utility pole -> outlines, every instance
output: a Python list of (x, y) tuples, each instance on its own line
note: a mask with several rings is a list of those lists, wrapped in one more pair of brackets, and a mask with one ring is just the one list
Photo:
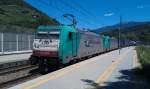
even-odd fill
[[(64, 14), (63, 17), (67, 18), (72, 21), (72, 22), (73, 23), (68, 26), (73, 26), (75, 29), (77, 22), (74, 15), (70, 14)], [(69, 18), (70, 16), (71, 18), (72, 19)]]
[(120, 16), (120, 25), (118, 31), (118, 42), (119, 54), (120, 56), (121, 45), (120, 41), (121, 39), (121, 35), (122, 23), (122, 16)]

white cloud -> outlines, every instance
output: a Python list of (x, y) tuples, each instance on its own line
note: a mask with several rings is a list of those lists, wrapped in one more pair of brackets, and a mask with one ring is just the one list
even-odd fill
[(150, 7), (150, 5), (138, 5), (137, 8), (140, 9), (146, 8)]
[(104, 16), (109, 17), (114, 15), (114, 13), (112, 12), (108, 13), (105, 13)]
[(137, 6), (138, 9), (141, 9), (146, 8), (142, 5)]

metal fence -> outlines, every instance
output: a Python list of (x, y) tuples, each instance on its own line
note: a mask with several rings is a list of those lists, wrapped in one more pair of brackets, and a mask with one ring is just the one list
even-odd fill
[(28, 34), (14, 33), (0, 33), (0, 54), (7, 54), (11, 53), (24, 52), (31, 51), (32, 49), (32, 45), (34, 37), (34, 35), (32, 34)]

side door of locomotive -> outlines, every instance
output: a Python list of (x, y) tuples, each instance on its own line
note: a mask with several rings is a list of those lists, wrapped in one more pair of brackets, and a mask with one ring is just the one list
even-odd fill
[(77, 33), (75, 32), (69, 32), (69, 39), (71, 42), (71, 47), (72, 45), (71, 49), (72, 53), (72, 57), (76, 57), (77, 55)]

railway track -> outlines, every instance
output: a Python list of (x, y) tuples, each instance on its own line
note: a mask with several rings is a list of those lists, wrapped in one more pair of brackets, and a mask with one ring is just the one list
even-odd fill
[[(22, 78), (26, 78), (27, 79), (32, 76), (32, 78), (34, 74), (35, 76), (35, 73), (31, 73), (31, 71), (36, 69), (39, 67), (37, 65), (33, 66), (33, 65), (26, 64), (28, 65), (22, 65), (10, 68), (8, 68), (0, 70), (0, 89), (6, 89), (2, 87), (5, 86), (11, 85), (12, 82), (13, 84), (16, 80), (21, 79), (22, 81)], [(16, 84), (18, 84), (17, 82)]]
[[(34, 65), (33, 67), (33, 65), (29, 65), (29, 61), (24, 62), (26, 63), (22, 62), (22, 66), (20, 63), (18, 65), (17, 62), (15, 66), (14, 64), (16, 63), (13, 63), (13, 65), (8, 66), (8, 63), (7, 66), (3, 66), (3, 69), (0, 69), (0, 89), (6, 89), (15, 85), (20, 84), (22, 83), (36, 78), (41, 76), (43, 75), (39, 74), (38, 65)], [(59, 68), (53, 68), (49, 70), (48, 73), (50, 73), (54, 71), (61, 69)], [(91, 56), (85, 59), (89, 59), (95, 56), (99, 55), (98, 53), (97, 55)], [(64, 65), (64, 67), (68, 66), (70, 65)], [(34, 70), (36, 71), (31, 71)], [(83, 61), (82, 59), (81, 61)], [(76, 63), (78, 63), (77, 61)], [(73, 64), (75, 64), (74, 62)]]

